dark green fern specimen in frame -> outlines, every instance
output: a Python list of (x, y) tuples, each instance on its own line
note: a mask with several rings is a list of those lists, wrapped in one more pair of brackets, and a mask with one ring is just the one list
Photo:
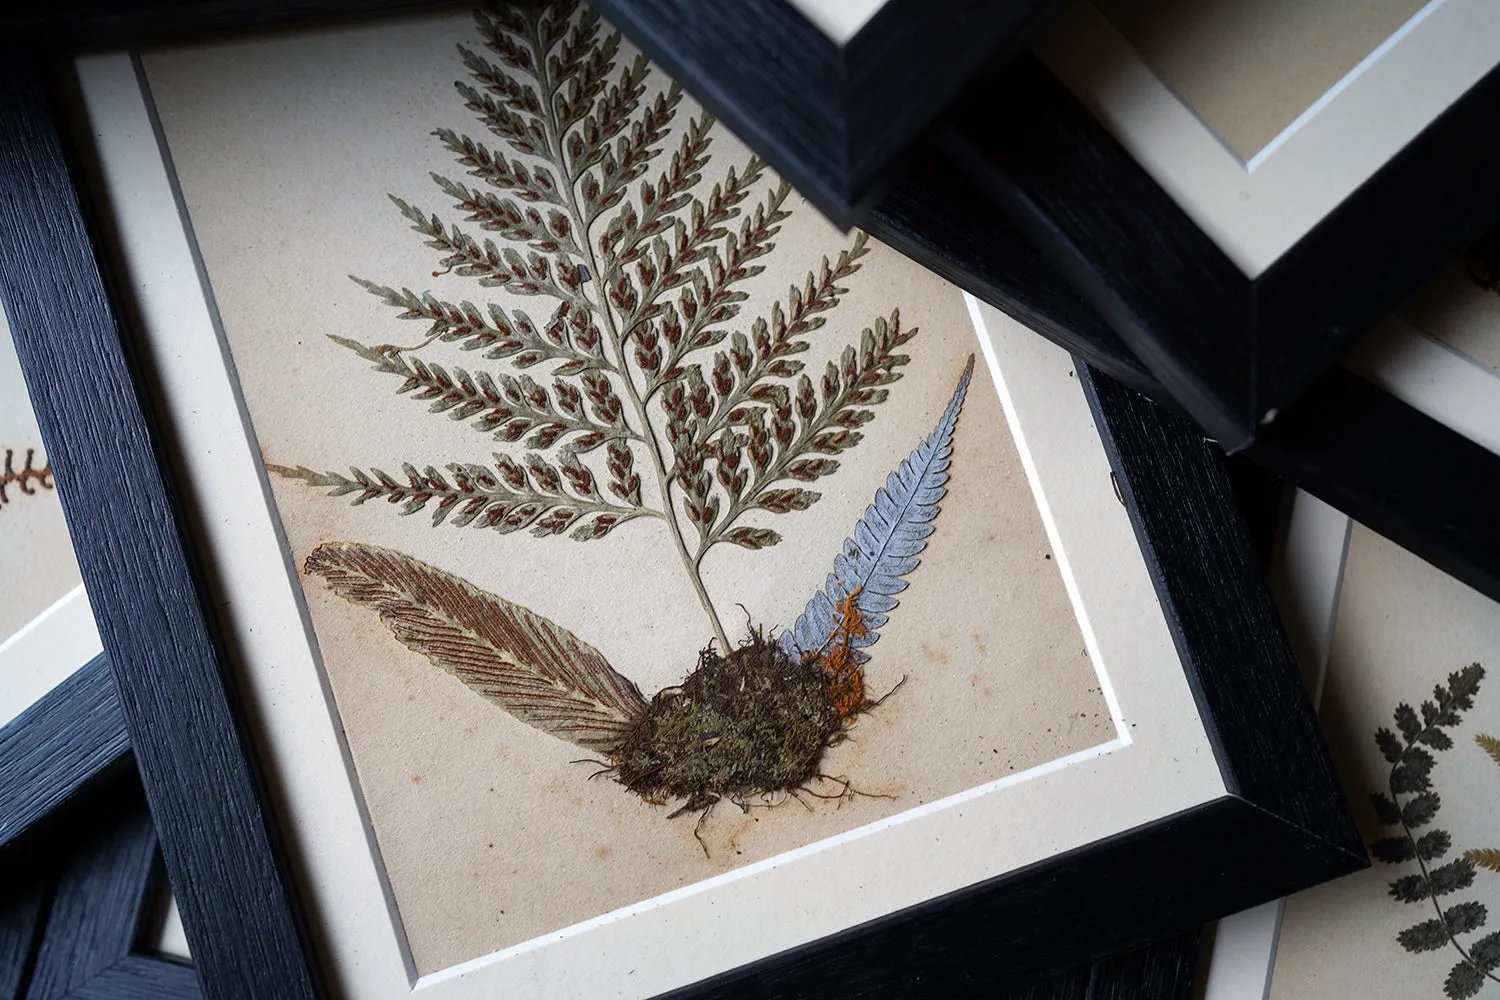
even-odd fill
[(1371, 795), (1378, 822), (1400, 831), (1374, 841), (1369, 847), (1376, 861), (1391, 864), (1416, 864), (1418, 870), (1390, 882), (1389, 894), (1403, 903), (1431, 906), (1434, 916), (1413, 924), (1398, 934), (1398, 941), (1407, 951), (1417, 953), (1452, 948), (1459, 957), (1444, 981), (1444, 993), (1452, 1000), (1464, 1000), (1477, 994), (1487, 980), (1500, 982), (1500, 932), (1492, 932), (1475, 939), (1468, 937), (1487, 925), (1488, 909), (1477, 900), (1452, 901), (1448, 898), (1472, 886), (1477, 868), (1473, 859), (1464, 855), (1440, 865), (1452, 846), (1451, 834), (1433, 825), (1443, 803), (1432, 782), (1435, 753), (1448, 751), (1455, 745), (1449, 731), (1462, 723), (1462, 712), (1470, 710), (1485, 673), (1477, 662), (1451, 674), (1417, 710), (1402, 702), (1394, 711), (1395, 730), (1379, 728), (1374, 738), (1390, 769), (1386, 790)]

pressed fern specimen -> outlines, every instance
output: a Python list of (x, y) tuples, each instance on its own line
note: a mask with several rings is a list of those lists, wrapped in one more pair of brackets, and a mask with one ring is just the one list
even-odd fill
[[(750, 517), (803, 512), (821, 498), (808, 485), (835, 474), (909, 360), (900, 351), (918, 332), (902, 326), (898, 310), (876, 319), (817, 373), (801, 360), (869, 251), (865, 236), (809, 272), (764, 314), (744, 322), (739, 314), (786, 218), (789, 189), (752, 156), (703, 190), (716, 122), (704, 112), (676, 126), (683, 95), (671, 84), (647, 99), (652, 72), (644, 56), (621, 60), (619, 35), (604, 32), (595, 12), (565, 1), (545, 8), (498, 8), (475, 15), (486, 56), (459, 46), (471, 80), (456, 84), (463, 103), (504, 147), (496, 150), (447, 127), (433, 133), (479, 186), (433, 174), (433, 182), (483, 238), (393, 195), (395, 208), (440, 256), (438, 272), (548, 304), (544, 320), (520, 308), (447, 299), (354, 277), (355, 282), (426, 329), (416, 343), (370, 345), (337, 335), (332, 340), (396, 381), (396, 391), (499, 444), (487, 462), (403, 463), (399, 478), (378, 468), (334, 472), (272, 465), (271, 470), (359, 503), (382, 497), (408, 515), (429, 509), (432, 523), (593, 541), (632, 521), (657, 524), (695, 589), (715, 637), (683, 681), (648, 699), (597, 650), (539, 614), (402, 553), (359, 542), (325, 542), (304, 564), (344, 598), (376, 611), (398, 640), (520, 720), (601, 756), (603, 770), (648, 802), (682, 801), (674, 815), (701, 809), (699, 827), (719, 800), (801, 790), (822, 779), (853, 795), (849, 781), (822, 773), (822, 755), (875, 700), (867, 696), (862, 666), (933, 532), (949, 476), (953, 438), (972, 375), (972, 356), (936, 425), (889, 477), (838, 552), (832, 572), (791, 628), (771, 640), (753, 626), (745, 642), (731, 644), (701, 577), (703, 558), (721, 543), (761, 550), (782, 538)], [(492, 371), (443, 365), (431, 356), (446, 346), (500, 364)]]
[(1431, 824), (1441, 808), (1441, 798), (1432, 787), (1433, 752), (1449, 751), (1454, 744), (1448, 730), (1462, 723), (1461, 712), (1470, 710), (1485, 673), (1477, 662), (1449, 675), (1447, 684), (1436, 686), (1432, 700), (1421, 703), (1419, 712), (1403, 702), (1394, 711), (1395, 732), (1383, 727), (1374, 734), (1377, 745), (1391, 767), (1385, 791), (1371, 794), (1378, 822), (1401, 829), (1398, 834), (1377, 839), (1369, 846), (1376, 861), (1392, 864), (1415, 862), (1419, 870), (1390, 882), (1390, 895), (1403, 903), (1430, 904), (1436, 916), (1408, 927), (1398, 935), (1398, 942), (1409, 952), (1425, 952), (1450, 947), (1460, 956), (1443, 983), (1446, 996), (1454, 1000), (1475, 996), (1487, 979), (1500, 983), (1500, 932), (1492, 932), (1466, 944), (1461, 938), (1486, 926), (1488, 908), (1474, 900), (1446, 904), (1443, 898), (1472, 886), (1476, 861), (1467, 854), (1445, 864), (1434, 866), (1449, 850), (1453, 842), (1449, 832), (1434, 827), (1419, 835), (1416, 831)]
[(49, 490), (54, 488), (50, 462), (44, 462), (39, 468), (35, 463), (35, 449), (27, 448), (21, 469), (15, 469), (15, 450), (7, 447), (4, 452), (3, 467), (0, 467), (0, 508), (12, 501), (9, 490), (12, 486), (25, 495), (33, 495), (38, 488)]
[[(702, 193), (716, 122), (705, 112), (689, 120), (660, 168), (683, 99), (675, 83), (646, 100), (651, 69), (643, 55), (621, 63), (619, 35), (604, 32), (595, 12), (570, 2), (543, 8), (498, 8), (475, 16), (486, 54), (458, 49), (473, 82), (456, 84), (464, 105), (507, 149), (493, 149), (453, 129), (437, 128), (436, 137), (480, 187), (433, 174), (433, 182), (485, 239), (393, 195), (396, 209), (440, 256), (440, 271), (474, 279), (478, 286), (550, 301), (550, 313), (536, 321), (523, 309), (451, 301), (354, 277), (361, 286), (428, 329), (414, 346), (368, 345), (338, 336), (332, 339), (397, 380), (396, 390), (502, 444), (490, 462), (404, 463), (399, 477), (374, 468), (340, 473), (276, 467), (276, 471), (362, 502), (383, 497), (409, 514), (432, 507), (432, 522), (598, 540), (629, 520), (658, 521), (693, 586), (724, 653), (733, 649), (701, 577), (703, 558), (720, 543), (758, 549), (778, 543), (776, 530), (744, 523), (752, 511), (780, 515), (806, 510), (821, 497), (807, 485), (834, 473), (909, 358), (898, 352), (917, 332), (902, 327), (898, 310), (876, 320), (816, 378), (797, 357), (839, 302), (868, 249), (863, 233), (833, 261), (826, 258), (765, 315), (730, 329), (786, 218), (789, 189), (752, 156)], [(493, 372), (445, 366), (418, 354), (442, 342), (511, 368)]]

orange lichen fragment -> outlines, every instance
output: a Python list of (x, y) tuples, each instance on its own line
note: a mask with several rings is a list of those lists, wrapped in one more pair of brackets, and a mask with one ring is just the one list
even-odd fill
[(852, 644), (855, 639), (867, 636), (871, 633), (857, 600), (863, 588), (857, 588), (837, 606), (838, 624), (828, 643), (817, 656), (817, 661), (823, 673), (826, 692), (840, 722), (847, 726), (857, 714), (868, 706), (863, 670)]

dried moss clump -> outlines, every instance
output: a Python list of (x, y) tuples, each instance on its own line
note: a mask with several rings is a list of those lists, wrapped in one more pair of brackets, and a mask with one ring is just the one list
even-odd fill
[(824, 750), (844, 728), (827, 692), (823, 674), (817, 663), (795, 661), (757, 633), (749, 641), (723, 658), (711, 647), (700, 653), (699, 664), (682, 685), (659, 692), (652, 701), (649, 712), (615, 754), (618, 781), (648, 800), (686, 799), (682, 810), (706, 808), (723, 797), (740, 803), (748, 796), (797, 788), (815, 776)]

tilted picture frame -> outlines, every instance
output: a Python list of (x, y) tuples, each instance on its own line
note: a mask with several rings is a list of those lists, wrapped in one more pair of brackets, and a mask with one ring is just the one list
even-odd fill
[(107, 659), (103, 654), (52, 474), (4, 315), (0, 312), (0, 518), (0, 548), (5, 554), (5, 573), (0, 582), (0, 738), (0, 853), (81, 795), (103, 775), (119, 769), (128, 759), (129, 742)]
[(981, 65), (1014, 53), (1053, 9), (1051, 0), (1005, 0), (999, 4), (951, 0), (936, 6), (911, 0), (882, 0), (850, 5), (762, 0), (726, 7), (668, 0), (605, 0), (598, 9), (688, 89), (838, 226), (856, 225), (906, 151)]
[[(237, 410), (222, 349), (198, 302), (193, 356), (166, 351), (149, 286), (197, 272), (179, 218), (110, 194), (81, 199), (74, 180), (101, 146), (63, 141), (78, 119), (61, 116), (30, 62), (8, 76), (0, 159), (28, 183), (5, 185), (5, 236), (21, 250), (4, 264), (0, 285), (80, 542), (80, 556), (136, 741), (136, 753), (199, 972), (209, 996), (313, 996), (326, 986), (314, 945), (347, 955), (350, 939), (326, 923), (337, 904), (298, 883), (284, 841), (303, 858), (337, 852), (340, 833), (305, 807), (312, 785), (295, 792), (265, 753), (297, 720), (283, 714), (291, 689), (245, 672), (255, 641), (234, 624), (243, 602), (226, 611), (222, 588), (229, 566), (204, 529), (205, 480), (186, 470), (206, 453), (187, 442), (211, 423), (169, 399), (193, 382)], [(1014, 392), (1066, 386), (1075, 434), (1093, 435), (1088, 493), (1140, 580), (1135, 592), (1159, 625), (1163, 661), (1202, 720), (1198, 774), (1211, 792), (1197, 805), (959, 890), (678, 986), (685, 995), (777, 995), (814, 988), (834, 997), (874, 984), (986, 984), (1123, 952), (1255, 902), (1363, 865), (1233, 499), (1219, 458), (1181, 421), (1082, 369), (994, 314), (991, 340), (1021, 360), (986, 359), (1000, 371), (1024, 362), (1047, 375), (1015, 383)], [(141, 219), (177, 231), (173, 266), (156, 269), (111, 253), (141, 237)], [(378, 973), (383, 989), (410, 992), (412, 977), (392, 948), (381, 970), (340, 967), (335, 982)], [(117, 125), (158, 158), (159, 187), (174, 198), (149, 117)], [(134, 501), (111, 526), (77, 526), (83, 510), (120, 494)], [(333, 725), (323, 687), (310, 676), (295, 698)], [(319, 751), (327, 774), (349, 776), (336, 736)], [(1032, 448), (1033, 460), (1063, 469), (1066, 448)], [(338, 919), (390, 920), (378, 905)], [(284, 556), (262, 551), (282, 580), (289, 587)], [(346, 815), (359, 817), (356, 797), (337, 791)], [(247, 461), (239, 473), (263, 484), (264, 470)], [(263, 505), (262, 486), (246, 494)]]
[[(1120, 336), (1151, 374), (1226, 450), (1243, 450), (1272, 428), (1337, 360), (1454, 255), (1500, 220), (1500, 205), (1488, 180), (1500, 155), (1489, 126), (1500, 100), (1500, 25), (1484, 4), (1430, 3), (1400, 31), (1256, 157), (1243, 161), (1135, 56), (1096, 10), (1080, 2), (1050, 27), (1039, 58), (1022, 57), (972, 87), (969, 109), (957, 112), (945, 143), (956, 162)], [(1431, 85), (1412, 92), (1405, 86), (1417, 66), (1430, 66), (1417, 75)], [(1398, 106), (1401, 113), (1371, 114), (1369, 108)]]
[(74, 830), (69, 851), (57, 864), (38, 940), (30, 956), (25, 996), (31, 1000), (66, 1000), (84, 997), (115, 998), (150, 996), (171, 1000), (199, 1000), (204, 993), (190, 964), (152, 951), (149, 945), (163, 882), (154, 828), (138, 783), (128, 779), (101, 795), (102, 822)]
[[(1500, 595), (1500, 534), (1485, 498), (1500, 486), (1500, 458), (1474, 432), (1480, 417), (1456, 422), (1431, 392), (1401, 391), (1400, 383), (1424, 379), (1432, 366), (1422, 363), (1402, 379), (1399, 359), (1377, 371), (1369, 365), (1335, 368), (1321, 376), (1303, 399), (1260, 430), (1244, 454), (1484, 593)], [(1091, 298), (1072, 283), (1072, 275), (1049, 259), (997, 204), (985, 204), (978, 182), (969, 179), (947, 151), (931, 151), (894, 187), (867, 223), (872, 233), (1131, 387), (1172, 408), (1187, 409), (1133, 350)]]

